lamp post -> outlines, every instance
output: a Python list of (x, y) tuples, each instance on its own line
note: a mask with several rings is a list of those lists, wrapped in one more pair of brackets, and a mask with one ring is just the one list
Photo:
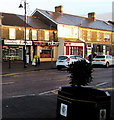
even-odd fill
[[(27, 66), (26, 59), (26, 47), (27, 49), (26, 42), (26, 26), (27, 28), (26, 23), (26, 16), (27, 18), (26, 11), (27, 11), (26, 8), (26, 3), (27, 5), (26, 0), (24, 0), (24, 11), (25, 9), (24, 18), (24, 25), (25, 29), (24, 40), (24, 44), (25, 42), (24, 47), (23, 53), (24, 59), (24, 68), (28, 67)], [(21, 4), (20, 3), (19, 8), (23, 8), (23, 5)]]

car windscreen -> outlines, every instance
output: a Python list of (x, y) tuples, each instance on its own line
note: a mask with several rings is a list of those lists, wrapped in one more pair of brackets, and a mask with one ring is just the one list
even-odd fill
[(97, 56), (94, 58), (105, 58), (105, 56)]
[(59, 56), (58, 60), (64, 60), (68, 58), (67, 56)]

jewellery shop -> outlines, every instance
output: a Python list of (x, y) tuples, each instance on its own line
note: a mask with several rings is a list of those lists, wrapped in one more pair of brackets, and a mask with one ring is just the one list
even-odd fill
[[(2, 53), (2, 59), (5, 61), (10, 60), (8, 59), (13, 60), (23, 60), (24, 54), (23, 55), (24, 51), (25, 41), (23, 40), (3, 40)], [(26, 53), (30, 55), (30, 46), (32, 46), (32, 41), (26, 41)]]

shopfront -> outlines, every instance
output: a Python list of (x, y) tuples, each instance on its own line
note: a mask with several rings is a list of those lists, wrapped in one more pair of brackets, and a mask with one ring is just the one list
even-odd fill
[(84, 48), (85, 50), (84, 43), (80, 43), (70, 42), (66, 42), (64, 43), (65, 49), (65, 54), (68, 55), (79, 55), (83, 57), (84, 57), (84, 50), (85, 52)]
[(87, 43), (86, 46), (87, 52), (87, 56), (89, 56), (89, 55), (94, 53), (98, 54), (102, 54), (111, 55), (112, 53), (112, 46), (108, 44), (97, 44), (91, 43)]
[[(25, 43), (24, 40), (5, 40), (3, 41), (2, 52), (2, 56), (3, 60), (5, 60), (6, 61), (10, 59), (11, 60), (23, 60), (24, 47)], [(27, 41), (26, 43), (27, 47), (26, 52), (27, 53), (30, 55), (30, 46), (32, 45), (32, 41)]]
[(52, 58), (54, 62), (55, 61), (57, 57), (58, 43), (59, 42), (44, 42), (34, 41), (34, 48), (33, 46), (34, 50), (34, 55), (36, 55), (40, 57), (41, 61), (52, 61)]

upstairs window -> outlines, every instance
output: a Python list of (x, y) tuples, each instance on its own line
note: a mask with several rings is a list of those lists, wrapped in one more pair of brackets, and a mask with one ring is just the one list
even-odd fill
[(99, 32), (97, 32), (97, 41), (100, 41), (101, 39), (101, 33)]
[(29, 30), (27, 28), (26, 33), (26, 40), (29, 40)]
[(32, 40), (37, 40), (37, 30), (32, 30)]
[(104, 41), (107, 42), (111, 40), (111, 34), (107, 33), (104, 33)]
[(9, 28), (9, 39), (16, 39), (16, 32), (15, 28)]
[(45, 40), (48, 41), (49, 41), (49, 31), (45, 31)]
[(88, 31), (87, 34), (87, 40), (91, 40), (91, 31)]

